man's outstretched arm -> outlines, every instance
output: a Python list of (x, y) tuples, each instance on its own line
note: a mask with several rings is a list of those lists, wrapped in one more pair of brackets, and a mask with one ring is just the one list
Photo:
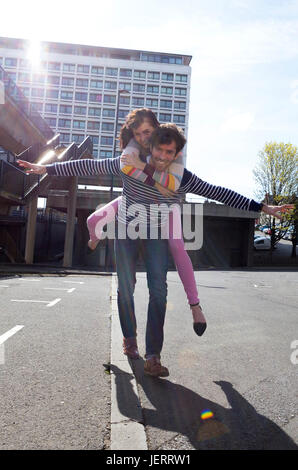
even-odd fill
[(105, 159), (99, 160), (89, 159), (73, 160), (65, 162), (58, 162), (48, 165), (43, 165), (33, 164), (23, 160), (17, 160), (17, 163), (24, 168), (27, 174), (40, 174), (38, 175), (46, 174), (58, 176), (89, 176), (101, 174), (106, 174), (121, 175), (120, 166), (120, 157), (113, 159)]

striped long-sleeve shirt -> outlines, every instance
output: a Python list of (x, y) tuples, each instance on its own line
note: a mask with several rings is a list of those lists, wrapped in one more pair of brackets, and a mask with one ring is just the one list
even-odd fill
[(120, 176), (123, 182), (123, 195), (121, 203), (118, 209), (118, 220), (123, 223), (127, 224), (137, 217), (139, 223), (150, 223), (151, 227), (163, 225), (167, 220), (167, 214), (161, 214), (161, 205), (168, 205), (180, 203), (180, 197), (186, 193), (190, 193), (202, 196), (225, 204), (232, 207), (249, 211), (261, 211), (261, 205), (253, 200), (247, 198), (229, 189), (211, 184), (202, 180), (196, 175), (185, 169), (179, 190), (171, 197), (167, 198), (162, 195), (158, 190), (139, 181), (122, 172), (120, 166), (120, 157), (113, 159), (104, 159), (100, 160), (86, 159), (56, 163), (46, 166), (48, 175), (67, 176), (88, 176), (100, 174), (111, 174)]

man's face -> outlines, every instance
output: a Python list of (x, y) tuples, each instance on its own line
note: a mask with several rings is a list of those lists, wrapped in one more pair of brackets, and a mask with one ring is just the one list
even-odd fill
[(150, 121), (146, 119), (145, 118), (143, 122), (137, 129), (133, 129), (133, 134), (135, 139), (140, 146), (144, 149), (149, 152), (150, 151), (150, 147), (149, 140), (153, 131), (155, 130)]
[(155, 167), (157, 171), (165, 171), (169, 166), (177, 157), (176, 152), (177, 150), (175, 141), (173, 141), (169, 144), (158, 144), (152, 148), (151, 159), (151, 164)]

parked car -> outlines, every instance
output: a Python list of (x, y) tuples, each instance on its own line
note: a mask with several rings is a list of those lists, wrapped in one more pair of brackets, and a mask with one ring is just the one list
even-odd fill
[(254, 249), (257, 250), (270, 250), (271, 246), (271, 242), (270, 238), (261, 236), (259, 236), (254, 239)]
[(264, 231), (265, 229), (269, 229), (270, 228), (269, 225), (261, 225), (259, 228), (260, 231)]

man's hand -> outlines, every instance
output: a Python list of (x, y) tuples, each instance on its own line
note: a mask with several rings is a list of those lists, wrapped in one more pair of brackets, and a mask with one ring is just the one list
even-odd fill
[(21, 160), (17, 160), (18, 165), (25, 168), (25, 172), (28, 174), (36, 174), (41, 175), (46, 173), (46, 166), (44, 165), (33, 164), (26, 161)]
[(143, 170), (144, 170), (145, 166), (145, 163), (141, 161), (141, 160), (137, 154), (135, 153), (130, 153), (132, 154), (127, 154), (121, 155), (121, 162), (125, 164), (125, 165), (132, 166), (138, 169)]
[(267, 214), (282, 220), (283, 216), (282, 214), (285, 213), (287, 213), (295, 207), (294, 204), (286, 204), (279, 206), (269, 206), (265, 204), (264, 203), (262, 210), (264, 212)]
[(157, 182), (155, 182), (155, 187), (163, 196), (168, 197), (174, 197), (172, 196), (176, 193), (161, 185)]

